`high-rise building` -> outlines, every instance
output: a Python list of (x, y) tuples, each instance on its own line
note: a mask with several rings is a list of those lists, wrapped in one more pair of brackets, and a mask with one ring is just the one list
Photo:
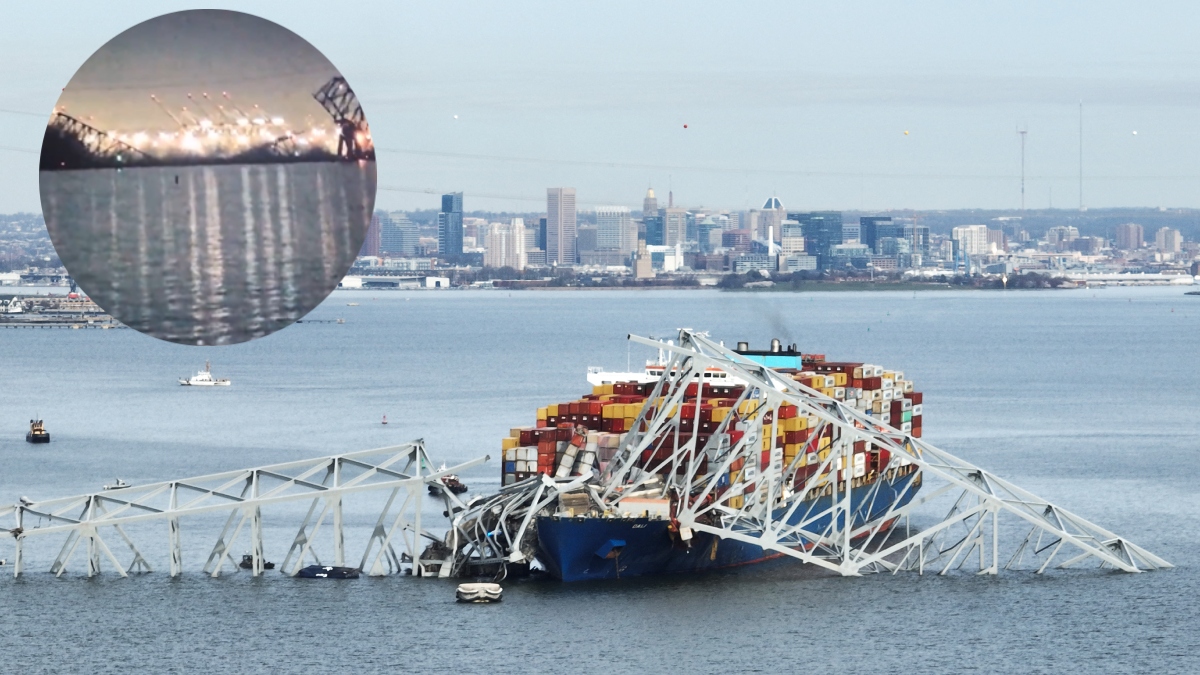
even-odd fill
[(664, 245), (664, 216), (655, 214), (644, 216), (643, 221), (645, 229), (645, 240), (647, 245), (660, 246)]
[(780, 248), (779, 252), (786, 256), (805, 252), (805, 240), (802, 226), (797, 220), (788, 219), (781, 222)]
[(551, 265), (566, 266), (574, 265), (577, 259), (576, 248), (576, 188), (547, 188), (546, 255), (547, 263)]
[(525, 234), (523, 218), (514, 218), (509, 224), (493, 223), (488, 225), (484, 239), (485, 243), (484, 266), (496, 268), (508, 267), (518, 270), (523, 270), (526, 265)]
[(860, 230), (861, 222), (861, 217), (859, 222), (843, 222), (843, 243), (860, 243), (861, 239), (861, 234)]
[(415, 255), (419, 240), (419, 233), (415, 224), (404, 213), (391, 213), (378, 215), (380, 224), (378, 249), (379, 255), (410, 256)]
[[(879, 233), (880, 226), (889, 226), (893, 224), (893, 220), (891, 216), (881, 217), (875, 217), (868, 216), (859, 218), (859, 234), (858, 241), (867, 246), (869, 250), (875, 250)], [(885, 233), (883, 236), (894, 236)]]
[(626, 254), (631, 254), (636, 250), (637, 242), (637, 229), (631, 218), (630, 209), (623, 206), (604, 206), (596, 208), (597, 228), (597, 249), (614, 249)]
[(997, 229), (989, 228), (987, 232), (989, 247), (990, 245), (990, 252), (1005, 252), (1008, 250), (1007, 239), (1003, 230)]
[(843, 243), (842, 219), (842, 212), (803, 212), (801, 213), (789, 213), (788, 218), (798, 222), (801, 226), (805, 242), (805, 252), (817, 258), (818, 269), (825, 270), (831, 267), (834, 247)]
[(1156, 233), (1155, 242), (1159, 251), (1166, 253), (1177, 253), (1181, 251), (1182, 245), (1182, 236), (1180, 231), (1166, 227), (1162, 227)]
[(1046, 233), (1046, 241), (1050, 248), (1057, 251), (1062, 251), (1069, 250), (1071, 242), (1075, 240), (1079, 237), (1079, 232), (1077, 228), (1073, 226), (1056, 226), (1048, 229)]
[(642, 212), (643, 218), (659, 214), (658, 213), (658, 203), (653, 188), (649, 188), (643, 202), (643, 210)]
[(582, 225), (577, 228), (576, 245), (576, 254), (598, 250), (598, 231), (596, 226), (588, 225)]
[(721, 236), (723, 232), (721, 225), (711, 215), (704, 218), (696, 224), (697, 238), (701, 252), (706, 253), (710, 253), (721, 246)]
[(930, 252), (930, 230), (929, 226), (923, 225), (914, 225), (912, 229), (911, 244), (911, 251), (915, 254), (919, 254), (923, 256), (928, 256)]
[(438, 233), (439, 255), (446, 257), (460, 256), (463, 252), (463, 193), (459, 192), (442, 195), (442, 208), (438, 215)]
[(382, 225), (382, 220), (388, 215), (384, 212), (376, 211), (373, 215), (368, 229), (364, 239), (364, 242), (359, 254), (361, 256), (380, 256), (380, 232)]
[(730, 249), (739, 252), (749, 253), (751, 249), (752, 236), (750, 230), (729, 230), (722, 233), (722, 247)]
[(766, 240), (770, 232), (774, 239), (777, 243), (781, 235), (781, 224), (783, 220), (789, 217), (779, 199), (774, 196), (765, 201), (763, 208), (760, 212), (758, 226), (758, 236), (760, 240)]
[(955, 249), (957, 253), (974, 256), (979, 255), (985, 255), (989, 252), (988, 229), (986, 225), (966, 225), (952, 228), (952, 240), (955, 244)]
[(663, 219), (663, 241), (662, 245), (672, 247), (678, 244), (682, 245), (686, 240), (688, 214), (686, 209), (673, 207), (668, 207), (664, 209), (660, 209), (660, 213)]
[(1129, 251), (1137, 250), (1143, 248), (1145, 239), (1143, 226), (1135, 223), (1126, 223), (1117, 225), (1115, 236), (1116, 245), (1118, 249)]

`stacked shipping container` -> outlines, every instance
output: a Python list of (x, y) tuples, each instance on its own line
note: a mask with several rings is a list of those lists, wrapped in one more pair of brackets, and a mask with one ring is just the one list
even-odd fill
[[(738, 402), (745, 388), (691, 383), (685, 391), (685, 402), (668, 412), (682, 420), (678, 430), (661, 434), (639, 457), (638, 466), (661, 473), (676, 471), (707, 475), (709, 461), (737, 444), (748, 430), (761, 424), (761, 458), (747, 465), (743, 457), (734, 460), (720, 482), (728, 487), (718, 498), (739, 509), (746, 495), (755, 491), (754, 476), (774, 463), (777, 470), (792, 472), (797, 490), (811, 479), (818, 488), (829, 485), (830, 472), (815, 475), (820, 465), (827, 460), (836, 437), (832, 427), (788, 404), (772, 410), (759, 398)], [(535, 427), (514, 428), (503, 442), (503, 484), (508, 485), (540, 473), (562, 478), (582, 474), (586, 468), (605, 469), (646, 405), (655, 385), (626, 382), (594, 386), (592, 393), (579, 400), (538, 408)], [(909, 435), (921, 437), (923, 399), (903, 373), (864, 363), (826, 362), (822, 355), (804, 355), (803, 369), (776, 369), (809, 389), (840, 401)], [(844, 479), (846, 470), (855, 481), (871, 482), (888, 460), (887, 451), (856, 442), (851, 466), (843, 467), (841, 457), (835, 460), (836, 481)], [(648, 420), (667, 402), (664, 396), (649, 402)], [(685, 454), (677, 451), (695, 437), (695, 450)]]

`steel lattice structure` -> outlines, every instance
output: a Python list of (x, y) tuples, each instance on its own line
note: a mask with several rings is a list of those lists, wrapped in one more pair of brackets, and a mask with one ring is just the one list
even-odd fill
[(105, 132), (63, 112), (57, 112), (51, 120), (50, 126), (58, 129), (63, 133), (78, 140), (82, 145), (93, 157), (109, 159), (119, 159), (123, 153), (132, 158), (146, 158), (145, 153)]
[[(630, 335), (631, 341), (671, 352), (671, 359), (633, 428), (604, 472), (561, 479), (538, 476), (510, 486), (456, 514), (446, 544), (456, 552), (454, 572), (529, 561), (537, 552), (535, 516), (552, 513), (558, 496), (581, 492), (603, 513), (619, 513), (622, 499), (648, 493), (671, 499), (676, 528), (685, 542), (697, 531), (748, 543), (847, 576), (902, 570), (950, 572), (978, 554), (978, 573), (999, 573), (1002, 544), (1009, 544), (1005, 570), (1031, 563), (1039, 574), (1057, 560), (1060, 569), (1086, 562), (1130, 572), (1172, 567), (1169, 563), (1125, 539), (972, 464), (725, 348), (698, 332), (683, 329), (677, 345)], [(704, 387), (687, 388), (714, 368), (747, 385), (738, 403), (750, 402), (751, 412), (740, 421), (744, 433), (735, 444), (725, 432), (733, 417), (726, 418), (704, 447), (696, 447), (699, 416), (684, 418), (684, 404), (703, 405)], [(817, 420), (812, 443), (825, 434), (832, 440), (827, 457), (815, 469), (798, 467), (802, 454), (785, 467), (781, 450), (772, 447), (768, 464), (759, 463), (763, 439), (786, 404)], [(886, 451), (888, 457), (871, 473), (852, 470), (855, 443)], [(941, 519), (919, 521), (915, 530), (910, 516), (924, 505), (931, 509), (943, 502), (952, 504)], [(735, 461), (748, 467), (735, 481), (728, 478)], [(654, 453), (664, 437), (674, 439), (667, 453)]]
[(330, 114), (339, 131), (338, 156), (345, 159), (373, 159), (374, 152), (369, 141), (368, 125), (361, 106), (345, 78), (337, 76), (330, 80), (313, 94), (314, 99)]
[[(343, 521), (343, 499), (360, 493), (383, 492), (389, 496), (379, 515), (357, 568), (373, 576), (401, 570), (402, 563), (410, 563), (414, 575), (424, 575), (430, 562), (449, 572), (443, 560), (427, 561), (421, 557), (426, 542), (440, 542), (440, 536), (422, 527), (421, 512), (423, 499), (437, 499), (450, 512), (464, 507), (448, 490), (440, 490), (441, 498), (425, 495), (430, 484), (440, 484), (441, 477), (487, 461), (486, 456), (449, 468), (434, 470), (421, 440), (403, 445), (285, 463), (42, 501), (23, 499), (15, 506), (0, 509), (0, 519), (14, 517), (15, 527), (0, 531), (15, 538), (14, 576), (24, 573), (24, 545), (33, 538), (65, 536), (61, 549), (50, 570), (55, 576), (65, 573), (80, 542), (86, 542), (86, 575), (98, 574), (105, 559), (119, 575), (152, 569), (126, 528), (135, 523), (166, 521), (171, 576), (182, 574), (181, 519), (207, 513), (229, 513), (204, 566), (204, 573), (219, 577), (226, 562), (237, 565), (230, 552), (245, 530), (248, 534), (255, 577), (264, 571), (262, 511), (266, 507), (282, 503), (312, 500), (280, 568), (284, 574), (294, 575), (309, 558), (320, 564), (313, 546), (327, 521), (334, 550), (333, 565), (344, 566), (346, 561)], [(118, 536), (129, 550), (130, 563), (122, 563), (101, 534)], [(404, 551), (398, 555), (394, 544), (402, 545)]]

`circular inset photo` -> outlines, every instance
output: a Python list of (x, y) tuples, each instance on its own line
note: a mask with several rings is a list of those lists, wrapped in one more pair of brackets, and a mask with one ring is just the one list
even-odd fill
[(81, 66), (64, 89), (46, 130), (40, 160), (40, 195), (48, 232), (65, 267), (83, 292), (123, 324), (157, 338), (187, 345), (233, 344), (264, 336), (294, 323), (324, 300), (348, 271), (362, 245), (373, 211), (376, 188), (375, 155), (366, 118), (350, 85), (316, 48), (285, 28), (255, 16), (232, 11), (196, 10), (163, 15), (132, 27), (102, 46)]

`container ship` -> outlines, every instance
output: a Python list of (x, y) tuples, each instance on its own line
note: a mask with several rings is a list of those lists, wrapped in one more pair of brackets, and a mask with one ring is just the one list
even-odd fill
[[(672, 366), (661, 355), (646, 365), (645, 373), (608, 373), (595, 367), (588, 370), (592, 391), (576, 400), (539, 407), (534, 425), (512, 429), (502, 443), (502, 492), (531, 491), (547, 477), (559, 483), (575, 478), (579, 485), (558, 495), (556, 502), (537, 506), (529, 524), (520, 528), (528, 555), (510, 558), (536, 559), (549, 573), (563, 582), (703, 571), (757, 563), (782, 555), (733, 538), (682, 526), (677, 518), (681, 503), (702, 514), (696, 524), (724, 519), (726, 528), (753, 505), (769, 505), (772, 517), (813, 535), (793, 542), (809, 550), (831, 524), (840, 527), (845, 513), (869, 532), (886, 531), (895, 519), (887, 514), (914, 499), (922, 478), (915, 464), (864, 441), (850, 441), (812, 412), (789, 404), (768, 406), (758, 390), (747, 391), (747, 382), (718, 368), (700, 369), (677, 395), (659, 383)], [(765, 366), (823, 399), (851, 407), (904, 436), (921, 437), (923, 399), (903, 373), (867, 363), (827, 361), (822, 354), (801, 353), (794, 345), (785, 347), (775, 339), (768, 350), (754, 351), (744, 342), (734, 351), (745, 363)], [(674, 419), (673, 426), (661, 426), (660, 417)], [(846, 498), (849, 510), (832, 508)]]

